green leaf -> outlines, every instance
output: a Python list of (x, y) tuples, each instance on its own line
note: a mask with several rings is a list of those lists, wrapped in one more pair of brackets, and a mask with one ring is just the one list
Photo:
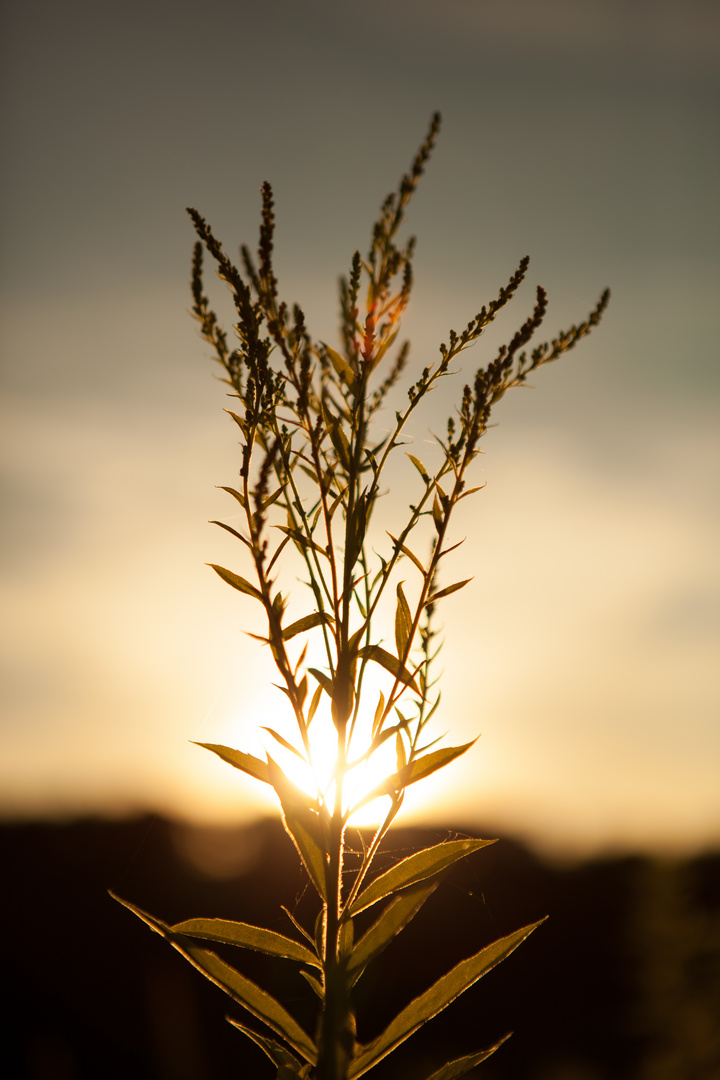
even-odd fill
[(338, 375), (346, 384), (351, 390), (354, 386), (355, 382), (355, 375), (350, 365), (346, 359), (332, 348), (323, 342), (322, 344)]
[(358, 657), (373, 660), (419, 695), (420, 691), (411, 673), (403, 666), (397, 658), (378, 645), (368, 645), (359, 650)]
[(267, 762), (246, 753), (218, 744), (195, 742), (193, 744), (209, 750), (234, 767), (257, 779), (272, 785)]
[(416, 468), (420, 474), (425, 483), (429, 483), (429, 475), (426, 469), (420, 460), (415, 456), (407, 452), (406, 455)]
[(333, 683), (331, 678), (318, 669), (314, 668), (308, 668), (309, 673), (313, 675), (314, 677), (331, 699), (333, 695)]
[(303, 1066), (288, 1050), (274, 1040), (260, 1035), (242, 1024), (234, 1018), (228, 1016), (227, 1021), (242, 1032), (258, 1045), (278, 1068), (275, 1080), (301, 1080), (308, 1075), (309, 1069), (308, 1065)]
[(327, 614), (319, 612), (315, 612), (294, 622), (283, 630), (282, 634), (283, 640), (288, 640), (298, 634), (320, 625), (324, 623), (328, 624), (332, 621)]
[(307, 723), (309, 728), (310, 723), (311, 723), (319, 704), (323, 688), (322, 685), (318, 685), (315, 692), (314, 692), (308, 712)]
[(262, 511), (264, 511), (276, 502), (285, 492), (285, 487), (281, 486), (274, 492), (263, 500), (262, 505)]
[(488, 845), (496, 842), (495, 840), (469, 839), (450, 841), (426, 848), (407, 857), (374, 879), (356, 898), (350, 907), (349, 912), (353, 916), (382, 899), (410, 885), (433, 878), (457, 861)]
[(389, 531), (387, 534), (392, 539), (395, 544), (413, 563), (417, 567), (421, 574), (425, 577), (427, 573), (422, 563), (406, 545), (400, 543)]
[(442, 589), (428, 598), (425, 604), (426, 607), (434, 603), (439, 599), (447, 596), (459, 590), (474, 579), (471, 577)]
[(212, 567), (219, 576), (227, 583), (239, 591), (262, 601), (263, 597), (260, 591), (245, 579), (224, 568), (214, 564), (206, 564)]
[(540, 920), (497, 941), (457, 965), (398, 1014), (381, 1035), (364, 1047), (352, 1062), (348, 1071), (349, 1080), (354, 1080), (367, 1072), (428, 1021), (450, 1004), (492, 968), (504, 959), (544, 920)]
[(293, 753), (304, 762), (305, 758), (301, 752), (291, 743), (279, 733), (276, 730), (266, 726), (262, 726), (262, 730), (266, 731), (273, 736), (278, 743)]
[(494, 1045), (486, 1050), (465, 1056), (448, 1063), (432, 1073), (426, 1080), (457, 1080), (465, 1075), (496, 1051), (510, 1037), (509, 1033)]
[(397, 586), (397, 604), (395, 620), (395, 633), (396, 645), (399, 657), (405, 655), (406, 650), (412, 629), (412, 617), (408, 603), (402, 588), (402, 581)]
[(249, 427), (246, 421), (231, 410), (225, 410), (225, 412), (234, 420), (241, 430), (246, 439), (248, 438)]
[(237, 500), (241, 507), (246, 508), (246, 500), (243, 494), (231, 487), (220, 485), (220, 489), (230, 494)]
[(325, 998), (324, 989), (321, 982), (314, 976), (310, 973), (301, 969), (300, 974), (310, 986), (320, 1001), (324, 1002)]
[(422, 779), (443, 767), (469, 750), (476, 743), (477, 738), (467, 743), (456, 747), (446, 747), (416, 759), (399, 772), (400, 779), (403, 787)]
[(290, 959), (316, 967), (322, 967), (316, 955), (304, 945), (279, 933), (245, 923), (219, 919), (193, 918), (171, 926), (171, 932), (194, 938), (199, 938), (251, 949), (275, 956)]
[(231, 526), (218, 520), (211, 520), (209, 523), (217, 525), (244, 543), (247, 547), (252, 548), (252, 542)]
[(347, 967), (348, 978), (351, 986), (358, 980), (369, 963), (379, 955), (410, 921), (427, 899), (438, 886), (439, 882), (435, 880), (430, 882), (421, 882), (407, 888), (387, 905), (377, 920), (358, 941), (351, 954)]
[(165, 924), (111, 893), (111, 895), (145, 922), (156, 932), (160, 934), (190, 962), (208, 978), (284, 1039), (308, 1062), (316, 1064), (317, 1052), (314, 1044), (308, 1035), (280, 1003), (265, 991), (222, 960), (213, 952), (192, 943), (191, 939), (175, 933)]
[(327, 888), (325, 876), (325, 859), (321, 836), (321, 824), (318, 815), (313, 811), (311, 798), (290, 782), (276, 763), (270, 757), (268, 763), (270, 780), (276, 791), (280, 800), (283, 813), (283, 823), (317, 891), (323, 900), (327, 900)]
[(342, 424), (337, 420), (332, 420), (328, 426), (328, 432), (339, 461), (346, 472), (349, 471), (351, 463), (350, 456), (350, 446)]
[(374, 717), (372, 729), (372, 737), (374, 738), (382, 721), (385, 705), (385, 698), (381, 691), (379, 694), (379, 698)]
[(300, 551), (304, 553), (307, 548), (311, 548), (321, 555), (327, 557), (327, 552), (313, 540), (305, 536), (300, 529), (288, 526), (278, 525), (273, 526), (293, 541)]
[(474, 740), (458, 747), (446, 747), (416, 759), (387, 778), (366, 795), (352, 808), (352, 812), (380, 797), (400, 790), (432, 774), (466, 752), (478, 740)]
[(443, 509), (436, 493), (433, 504), (432, 515), (436, 530), (440, 535), (444, 519)]

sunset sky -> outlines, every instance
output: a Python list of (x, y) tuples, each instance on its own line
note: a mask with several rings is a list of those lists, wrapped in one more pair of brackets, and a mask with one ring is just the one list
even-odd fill
[[(239, 461), (227, 402), (187, 308), (192, 229), (184, 207), (200, 208), (230, 252), (256, 243), (262, 181), (276, 190), (277, 267), (282, 295), (302, 305), (315, 338), (336, 341), (336, 282), (357, 247), (365, 252), (379, 205), (407, 168), (436, 108), (445, 121), (436, 151), (409, 214), (408, 231), (418, 236), (415, 294), (406, 326), (416, 371), (437, 357), (437, 346), (492, 299), (526, 253), (532, 257), (527, 283), (492, 333), (465, 356), (471, 372), (528, 316), (537, 282), (549, 290), (548, 336), (586, 316), (607, 284), (614, 294), (605, 321), (588, 341), (503, 401), (476, 465), (476, 483), (488, 483), (458, 521), (453, 580), (474, 575), (472, 584), (444, 605), (443, 704), (436, 727), (454, 743), (482, 735), (471, 753), (408, 802), (407, 817), (511, 831), (554, 850), (583, 852), (643, 846), (680, 849), (720, 842), (720, 592), (718, 289), (720, 6), (701, 0), (363, 0), (363, 4), (328, 0), (122, 0), (6, 0), (2, 5), (2, 483), (2, 713), (0, 717), (0, 812), (9, 817), (148, 809), (211, 820), (236, 820), (269, 811), (260, 788), (188, 742), (223, 742), (260, 754), (259, 723), (285, 722), (265, 657), (245, 635), (250, 608), (203, 564), (223, 561), (243, 573), (241, 553), (207, 521), (232, 512), (216, 485), (234, 483)], [(439, 395), (412, 433), (422, 449), (461, 391), (463, 377)], [(400, 477), (378, 525), (394, 521)]]

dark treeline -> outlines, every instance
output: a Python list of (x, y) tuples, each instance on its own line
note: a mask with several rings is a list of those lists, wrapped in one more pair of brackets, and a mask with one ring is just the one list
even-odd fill
[[(448, 1058), (491, 1044), (510, 1030), (514, 1037), (476, 1073), (485, 1080), (720, 1080), (720, 854), (686, 860), (611, 858), (569, 866), (549, 865), (515, 841), (505, 839), (458, 864), (416, 918), (358, 983), (359, 1038), (364, 1041), (376, 1034), (395, 1011), (458, 960), (496, 938), (547, 914), (551, 917), (525, 944), (376, 1069), (378, 1080), (418, 1080)], [(1, 826), (2, 890), (3, 1075), (21, 1080), (213, 1080), (273, 1077), (271, 1063), (224, 1020), (224, 1014), (243, 1011), (107, 895), (108, 887), (168, 922), (196, 916), (235, 918), (292, 933), (281, 903), (309, 927), (315, 915), (296, 855), (278, 823), (267, 821), (235, 830), (205, 830), (149, 817), (118, 822), (32, 823)], [(287, 963), (237, 950), (231, 962), (274, 994), (312, 1031), (312, 993)], [(395, 829), (387, 846), (396, 854), (456, 835), (446, 830)]]

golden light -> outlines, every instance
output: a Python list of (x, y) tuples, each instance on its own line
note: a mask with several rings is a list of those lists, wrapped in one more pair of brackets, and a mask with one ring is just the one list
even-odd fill
[[(330, 715), (329, 706), (325, 701), (318, 709), (310, 727), (310, 764), (281, 746), (268, 734), (265, 743), (267, 751), (280, 765), (289, 779), (308, 794), (319, 796), (332, 807), (334, 797), (334, 772), (337, 754), (337, 737)], [(361, 760), (368, 746), (377, 697), (374, 687), (364, 693), (357, 724), (350, 748), (350, 766), (354, 761), (359, 763), (345, 774), (343, 794), (343, 806), (346, 811), (361, 802), (369, 793), (397, 770), (395, 739), (389, 739), (366, 760)], [(353, 826), (376, 826), (383, 820), (389, 807), (389, 796), (384, 796), (362, 806), (349, 817)], [(286, 711), (277, 726), (269, 723), (287, 737), (286, 723), (287, 715)]]

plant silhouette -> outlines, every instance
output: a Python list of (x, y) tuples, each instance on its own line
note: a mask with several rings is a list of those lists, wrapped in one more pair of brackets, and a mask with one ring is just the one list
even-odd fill
[[(466, 753), (472, 745), (442, 746), (427, 728), (441, 701), (432, 669), (438, 651), (434, 619), (441, 600), (468, 585), (468, 579), (442, 586), (438, 570), (453, 547), (448, 530), (457, 505), (479, 489), (468, 485), (468, 474), (496, 402), (540, 367), (568, 351), (599, 322), (610, 296), (606, 290), (587, 320), (529, 349), (547, 311), (546, 291), (537, 287), (533, 310), (511, 338), (465, 387), (436, 444), (438, 461), (432, 468), (404, 448), (409, 418), (517, 292), (530, 262), (524, 257), (506, 285), (460, 332), (450, 331), (437, 360), (418, 373), (384, 435), (374, 420), (408, 366), (409, 344), (397, 342), (402, 317), (411, 296), (414, 239), (400, 245), (397, 232), (433, 149), (441, 121), (437, 113), (407, 175), (383, 203), (366, 257), (356, 251), (340, 288), (341, 330), (339, 349), (311, 339), (302, 310), (282, 303), (273, 266), (274, 206), (271, 185), (264, 183), (258, 258), (242, 247), (241, 270), (228, 257), (203, 216), (189, 209), (197, 233), (192, 272), (193, 309), (236, 403), (229, 413), (240, 434), (241, 456), (238, 487), (225, 487), (244, 521), (240, 527), (217, 522), (238, 540), (250, 577), (214, 564), (218, 576), (264, 613), (267, 627), (261, 638), (272, 654), (293, 730), (266, 729), (277, 749), (263, 759), (220, 744), (201, 744), (235, 768), (275, 790), (285, 826), (317, 895), (319, 910), (314, 927), (301, 927), (291, 915), (288, 935), (239, 922), (197, 917), (171, 926), (124, 902), (196, 967), (262, 1023), (262, 1032), (233, 1017), (229, 1021), (259, 1046), (276, 1067), (278, 1080), (356, 1080), (372, 1068), (515, 949), (539, 924), (525, 926), (460, 962), (408, 1005), (368, 1044), (357, 1042), (353, 991), (364, 971), (413, 918), (452, 865), (493, 841), (460, 838), (421, 849), (377, 873), (375, 858), (409, 788)], [(318, 1000), (317, 1026), (310, 1035), (285, 1007), (208, 947), (212, 942), (264, 952), (298, 966)], [(373, 513), (385, 490), (389, 460), (404, 452), (417, 473), (415, 490), (402, 525), (382, 541), (370, 531)], [(205, 293), (202, 274), (205, 249), (232, 295), (237, 319), (232, 346)], [(382, 820), (364, 849), (353, 859), (346, 830), (354, 813), (376, 799), (384, 799)], [(287, 619), (289, 597), (278, 587), (279, 568), (290, 558), (301, 559), (308, 610), (300, 618)], [(387, 747), (394, 748), (395, 764), (381, 781), (359, 795), (352, 781)], [(313, 769), (313, 739), (324, 722), (334, 743), (334, 768), (323, 781)], [(429, 1080), (461, 1077), (496, 1050), (498, 1044), (443, 1065)], [(394, 641), (383, 643), (378, 631), (380, 604), (389, 596), (394, 607)], [(310, 792), (292, 781), (281, 755), (301, 761), (313, 779)], [(356, 917), (371, 909), (378, 914), (356, 937)], [(430, 533), (430, 551), (422, 558), (414, 538)], [(309, 660), (311, 642), (320, 659)]]

